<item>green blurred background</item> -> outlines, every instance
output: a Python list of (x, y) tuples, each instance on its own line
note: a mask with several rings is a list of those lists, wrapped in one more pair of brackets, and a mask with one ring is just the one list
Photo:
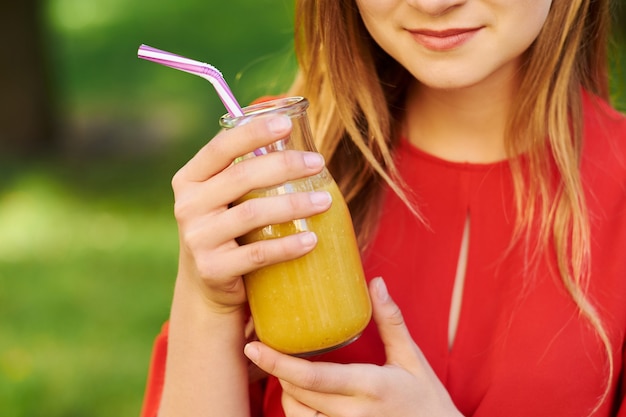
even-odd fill
[[(227, 2), (140, 0), (25, 0), (0, 4), (0, 168), (0, 415), (14, 417), (135, 416), (139, 414), (153, 339), (167, 315), (176, 268), (177, 246), (176, 226), (172, 215), (171, 176), (218, 130), (217, 119), (225, 111), (210, 83), (200, 78), (136, 58), (137, 48), (143, 43), (210, 63), (221, 69), (239, 101), (244, 104), (261, 95), (281, 92), (294, 74), (292, 0), (231, 0)], [(626, 81), (623, 64), (626, 48), (616, 46), (612, 55), (614, 103), (622, 110), (626, 109)], [(626, 17), (619, 18), (616, 28), (623, 30)]]

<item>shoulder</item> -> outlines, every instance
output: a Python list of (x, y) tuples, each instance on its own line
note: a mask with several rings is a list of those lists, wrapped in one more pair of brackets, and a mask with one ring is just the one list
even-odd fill
[[(613, 108), (605, 101), (586, 93), (583, 97), (584, 137), (581, 167), (581, 178), (589, 214), (593, 249), (594, 253), (592, 267), (595, 271), (594, 278), (600, 285), (597, 297), (607, 303), (607, 311), (622, 311), (622, 320), (626, 319), (624, 307), (624, 300), (626, 296), (626, 282), (625, 278), (626, 264), (623, 254), (626, 249), (626, 116)], [(606, 288), (611, 288), (610, 292), (606, 293)], [(623, 328), (623, 321), (618, 325)]]
[(587, 162), (593, 165), (600, 164), (604, 170), (609, 169), (615, 174), (622, 172), (626, 181), (626, 116), (615, 109), (607, 102), (587, 92), (583, 92), (583, 165)]
[(587, 141), (596, 138), (603, 138), (612, 142), (616, 145), (624, 148), (626, 144), (626, 115), (618, 111), (604, 100), (585, 91), (583, 91), (582, 99), (584, 123), (584, 134)]

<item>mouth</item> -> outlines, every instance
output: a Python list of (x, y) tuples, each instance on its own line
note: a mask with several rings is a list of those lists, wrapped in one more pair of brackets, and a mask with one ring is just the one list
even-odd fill
[(416, 42), (427, 49), (434, 51), (446, 51), (458, 48), (474, 37), (483, 27), (475, 27), (473, 28), (457, 28), (442, 30), (432, 30), (424, 29), (408, 30), (408, 31)]

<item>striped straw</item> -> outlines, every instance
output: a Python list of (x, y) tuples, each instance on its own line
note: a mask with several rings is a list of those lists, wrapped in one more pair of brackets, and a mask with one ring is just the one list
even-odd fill
[(229, 113), (233, 117), (239, 117), (244, 115), (242, 110), (225, 80), (221, 72), (216, 68), (209, 64), (197, 61), (154, 48), (146, 45), (140, 45), (138, 52), (138, 57), (199, 76), (208, 80), (215, 88), (219, 97)]

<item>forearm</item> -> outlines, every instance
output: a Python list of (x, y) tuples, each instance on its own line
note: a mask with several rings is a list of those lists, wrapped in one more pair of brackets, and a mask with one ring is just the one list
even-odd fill
[(159, 417), (207, 417), (218, 416), (247, 417), (249, 413), (247, 362), (243, 354), (244, 336), (244, 310), (226, 313), (211, 311), (199, 293), (187, 285), (184, 280), (178, 279), (174, 295), (169, 327), (168, 357), (166, 365), (165, 382), (160, 409)]

